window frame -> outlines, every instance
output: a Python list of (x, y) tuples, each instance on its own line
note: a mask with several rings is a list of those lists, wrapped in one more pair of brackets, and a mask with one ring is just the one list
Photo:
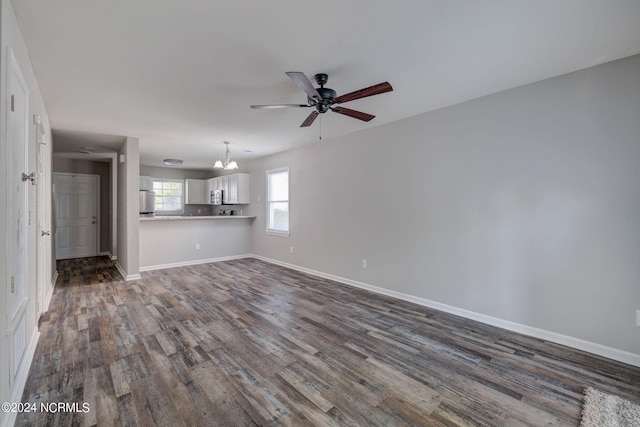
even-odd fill
[[(165, 216), (182, 215), (184, 214), (185, 198), (185, 181), (181, 179), (165, 178), (152, 178), (152, 188), (155, 193), (155, 182), (170, 183), (181, 183), (180, 206), (182, 207), (178, 210), (158, 210), (155, 204), (155, 214), (158, 216)], [(157, 194), (156, 196), (156, 203), (157, 201)]]
[[(265, 223), (266, 233), (268, 234), (286, 237), (290, 236), (291, 227), (290, 214), (291, 214), (290, 207), (290, 167), (281, 167), (281, 168), (266, 170), (266, 177), (266, 219)], [(281, 173), (286, 172), (287, 176), (287, 200), (270, 200), (270, 176)], [(270, 228), (271, 218), (271, 203), (283, 203), (287, 202), (287, 210), (288, 214), (287, 223), (287, 229), (286, 231)]]

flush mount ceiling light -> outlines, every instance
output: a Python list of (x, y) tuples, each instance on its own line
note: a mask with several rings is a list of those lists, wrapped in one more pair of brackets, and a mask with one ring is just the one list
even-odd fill
[(177, 159), (164, 159), (163, 161), (165, 165), (171, 166), (175, 166), (183, 164), (183, 160)]
[(224, 141), (226, 148), (225, 158), (216, 160), (213, 167), (214, 169), (218, 169), (231, 170), (238, 169), (238, 165), (236, 161), (231, 160), (231, 157), (229, 147), (230, 142)]

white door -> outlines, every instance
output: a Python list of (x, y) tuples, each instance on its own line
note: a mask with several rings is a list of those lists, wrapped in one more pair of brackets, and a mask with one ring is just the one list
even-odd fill
[(11, 344), (11, 362), (12, 370), (11, 383), (18, 370), (26, 347), (26, 328), (25, 313), (28, 300), (27, 293), (27, 288), (29, 277), (29, 265), (28, 261), (29, 247), (28, 235), (30, 215), (28, 208), (28, 197), (32, 179), (23, 179), (23, 175), (28, 169), (27, 149), (28, 137), (27, 128), (28, 124), (28, 88), (12, 53), (11, 49), (7, 49), (8, 64), (7, 89), (7, 139), (9, 144), (11, 176), (9, 185), (10, 191), (9, 201), (10, 219), (9, 241), (10, 273), (7, 289), (8, 315), (8, 323), (12, 335)]
[(99, 177), (95, 175), (71, 174), (56, 174), (54, 176), (54, 195), (56, 202), (56, 230), (55, 234), (56, 250), (56, 259), (75, 258), (94, 256), (98, 255), (98, 220), (97, 216), (98, 208)]

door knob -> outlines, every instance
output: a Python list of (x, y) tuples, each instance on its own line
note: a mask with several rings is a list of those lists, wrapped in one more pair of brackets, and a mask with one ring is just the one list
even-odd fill
[(41, 236), (48, 236), (50, 235), (50, 231), (41, 231)]

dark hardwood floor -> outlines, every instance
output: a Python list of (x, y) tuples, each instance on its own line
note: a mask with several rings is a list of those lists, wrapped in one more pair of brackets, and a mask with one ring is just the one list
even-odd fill
[(142, 280), (124, 282), (107, 259), (90, 259), (60, 262), (61, 273), (49, 310), (41, 320), (41, 334), (22, 402), (88, 402), (89, 412), (20, 413), (16, 425), (240, 426), (247, 425), (387, 426), (406, 425), (461, 426), (578, 425), (584, 387), (592, 386), (640, 403), (640, 369), (593, 355), (387, 297), (380, 296), (253, 259), (238, 260), (142, 273)]

